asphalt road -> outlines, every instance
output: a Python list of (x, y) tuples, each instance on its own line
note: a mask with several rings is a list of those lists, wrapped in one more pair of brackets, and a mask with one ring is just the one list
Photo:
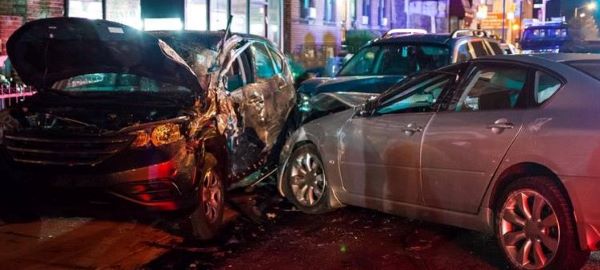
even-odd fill
[[(230, 196), (230, 208), (227, 213), (227, 226), (220, 239), (210, 242), (192, 241), (186, 231), (187, 223), (185, 218), (141, 212), (118, 205), (86, 199), (70, 200), (34, 200), (25, 206), (15, 205), (4, 196), (0, 205), (0, 269), (245, 269), (388, 269), (506, 269), (500, 251), (491, 237), (476, 232), (397, 217), (359, 208), (347, 207), (325, 215), (306, 215), (299, 212), (276, 195), (272, 187), (266, 186), (252, 192), (238, 191)], [(600, 255), (594, 253), (585, 269), (600, 269)]]

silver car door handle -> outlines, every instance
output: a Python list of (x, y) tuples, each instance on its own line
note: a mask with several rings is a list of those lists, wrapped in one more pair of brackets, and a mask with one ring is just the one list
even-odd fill
[(514, 124), (510, 123), (497, 123), (486, 126), (489, 129), (512, 129), (514, 128)]
[(415, 133), (424, 131), (423, 130), (423, 128), (412, 123), (403, 128), (402, 130), (406, 135), (410, 136), (414, 134)]

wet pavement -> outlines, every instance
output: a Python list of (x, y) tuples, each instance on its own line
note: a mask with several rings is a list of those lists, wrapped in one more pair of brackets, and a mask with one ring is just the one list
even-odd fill
[[(140, 212), (117, 205), (98, 202), (39, 202), (31, 203), (26, 207), (10, 207), (15, 201), (3, 201), (0, 207), (0, 269), (245, 269), (385, 269), (507, 269), (493, 238), (476, 232), (398, 217), (360, 208), (348, 207), (323, 215), (307, 215), (301, 213), (277, 196), (272, 186), (266, 185), (253, 191), (238, 190), (231, 194), (227, 214), (227, 225), (220, 238), (210, 242), (193, 241), (186, 232), (187, 223), (185, 218)], [(600, 269), (600, 255), (594, 254), (585, 269)]]

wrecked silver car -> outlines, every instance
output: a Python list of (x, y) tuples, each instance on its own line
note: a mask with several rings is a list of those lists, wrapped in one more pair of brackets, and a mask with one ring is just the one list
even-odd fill
[(8, 53), (23, 81), (37, 89), (38, 93), (26, 101), (0, 113), (0, 169), (5, 168), (15, 183), (32, 187), (73, 188), (103, 190), (117, 198), (148, 209), (168, 211), (188, 210), (195, 236), (204, 240), (215, 236), (222, 222), (225, 189), (274, 161), (272, 153), (284, 143), (287, 117), (295, 101), (292, 76), (281, 54), (266, 40), (256, 37), (201, 32), (155, 33), (165, 39), (110, 21), (73, 18), (52, 18), (28, 23), (15, 32), (8, 42)]

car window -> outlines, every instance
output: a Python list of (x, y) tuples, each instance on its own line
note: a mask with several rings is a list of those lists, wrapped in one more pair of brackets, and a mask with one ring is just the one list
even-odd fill
[(284, 61), (280, 55), (273, 49), (269, 47), (269, 50), (274, 61), (273, 61), (275, 65), (276, 71), (276, 73), (281, 74), (283, 73), (283, 69)]
[(242, 59), (238, 56), (233, 62), (230, 69), (227, 72), (227, 91), (234, 91), (242, 87), (247, 84), (247, 79), (246, 75), (244, 71)]
[(122, 73), (93, 73), (89, 74), (79, 75), (55, 82), (52, 89), (70, 92), (151, 92), (192, 91), (185, 87), (169, 84), (149, 78), (132, 74)]
[(556, 93), (562, 86), (562, 82), (554, 77), (543, 72), (537, 70), (535, 77), (535, 99), (538, 104), (542, 104), (544, 102)]
[(475, 57), (479, 57), (489, 55), (489, 54), (486, 50), (482, 41), (473, 41), (475, 42), (471, 42), (475, 55)]
[(495, 55), (503, 55), (504, 53), (504, 52), (498, 43), (494, 42), (489, 42), (489, 45), (492, 50), (493, 51)]
[(457, 52), (457, 63), (467, 62), (468, 61), (472, 59), (472, 56), (470, 50), (469, 52), (468, 44), (466, 43), (462, 43), (464, 44), (459, 45)]
[(523, 68), (502, 66), (496, 66), (494, 67), (485, 67), (474, 70), (470, 80), (461, 94), (460, 98), (456, 104), (450, 106), (449, 110), (462, 111), (475, 111), (498, 110), (515, 108), (527, 80), (527, 69)]
[(256, 76), (261, 79), (270, 79), (276, 74), (274, 69), (272, 60), (266, 48), (263, 44), (259, 43), (255, 43), (250, 46), (255, 61), (256, 67)]
[(453, 81), (456, 75), (450, 74), (442, 74), (438, 75), (434, 75), (430, 78), (421, 82), (391, 98), (383, 102), (376, 111), (377, 114), (385, 114), (407, 112), (423, 112), (432, 111), (435, 104), (443, 91), (449, 83)]
[(415, 45), (393, 44), (382, 44), (384, 45), (371, 46), (363, 49), (346, 64), (339, 72), (337, 76), (356, 76), (379, 75), (409, 75), (414, 73), (436, 69), (448, 65), (450, 60), (450, 55), (449, 50), (446, 46), (432, 45)]

